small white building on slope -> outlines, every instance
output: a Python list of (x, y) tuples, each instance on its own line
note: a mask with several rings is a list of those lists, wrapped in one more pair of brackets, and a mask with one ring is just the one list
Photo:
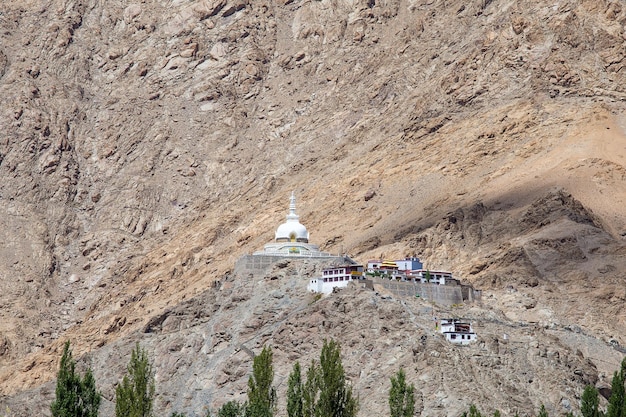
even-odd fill
[(329, 294), (333, 292), (333, 289), (337, 287), (342, 288), (347, 286), (351, 281), (363, 279), (363, 265), (344, 265), (342, 266), (336, 266), (323, 269), (321, 277), (311, 279), (307, 287), (308, 291), (325, 294)]
[(477, 336), (472, 327), (470, 322), (459, 319), (441, 319), (441, 332), (447, 341), (456, 344), (467, 345), (476, 340), (477, 340)]

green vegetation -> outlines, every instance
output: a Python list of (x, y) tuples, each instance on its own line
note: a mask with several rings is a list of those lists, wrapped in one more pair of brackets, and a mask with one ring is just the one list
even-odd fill
[(303, 386), (301, 374), (301, 368), (299, 362), (296, 362), (293, 366), (292, 372), (289, 374), (287, 393), (287, 409), (288, 417), (303, 417), (304, 413), (303, 406)]
[(415, 405), (414, 394), (414, 384), (408, 385), (406, 382), (406, 376), (404, 370), (400, 369), (395, 375), (391, 377), (391, 386), (389, 394), (390, 417), (413, 417)]
[[(246, 405), (240, 403), (236, 401), (230, 401), (222, 405), (222, 407), (218, 410), (217, 417), (243, 417), (248, 416), (246, 413)], [(251, 417), (254, 415), (249, 415)]]
[(56, 391), (56, 397), (50, 408), (53, 417), (97, 417), (101, 398), (101, 394), (96, 390), (94, 377), (91, 369), (88, 369), (82, 379), (75, 371), (75, 362), (72, 357), (72, 353), (70, 349), (70, 342), (66, 341), (63, 352), (57, 377)]
[(624, 417), (626, 416), (625, 391), (624, 383), (626, 363), (626, 357), (622, 362), (620, 370), (615, 372), (612, 380), (611, 389), (611, 396), (609, 399), (606, 416), (609, 417)]
[(302, 380), (300, 363), (296, 362), (289, 377), (287, 395), (287, 411), (289, 417), (355, 417), (358, 410), (358, 399), (353, 396), (351, 387), (349, 387), (345, 378), (345, 373), (341, 361), (340, 346), (336, 341), (325, 341), (320, 356), (319, 363), (312, 361), (308, 369), (305, 383)]
[[(304, 380), (300, 364), (296, 361), (288, 378), (287, 395), (287, 417), (356, 417), (360, 401), (355, 397), (347, 380), (341, 360), (341, 350), (338, 342), (325, 340), (318, 361), (312, 360)], [(83, 378), (76, 374), (69, 341), (65, 344), (57, 376), (56, 397), (50, 408), (53, 417), (97, 417), (101, 396), (97, 390), (92, 371), (88, 369)], [(264, 347), (261, 353), (254, 358), (250, 377), (248, 381), (247, 402), (230, 401), (225, 403), (213, 414), (208, 410), (205, 417), (273, 417), (277, 408), (277, 395), (273, 385), (274, 373), (272, 348)], [(127, 373), (116, 388), (115, 417), (152, 417), (155, 388), (153, 369), (146, 352), (137, 343), (131, 354), (131, 358), (127, 367)], [(580, 406), (581, 417), (626, 417), (626, 358), (624, 358), (618, 371), (614, 373), (606, 414), (601, 410), (598, 390), (592, 386), (587, 386), (582, 394)], [(415, 412), (414, 385), (407, 382), (405, 372), (402, 368), (390, 378), (389, 405), (390, 417), (412, 417)], [(467, 411), (461, 417), (482, 417), (480, 410), (472, 403)], [(540, 417), (549, 417), (546, 407), (542, 404), (536, 415)], [(170, 417), (185, 417), (184, 413), (172, 412)], [(492, 417), (501, 417), (500, 411), (495, 410)], [(574, 413), (568, 413), (567, 417), (574, 417)], [(6, 409), (7, 417), (11, 410)]]
[(595, 387), (587, 385), (585, 389), (581, 398), (581, 405), (580, 409), (582, 417), (600, 417), (599, 404), (598, 390)]
[(276, 407), (276, 393), (275, 389), (272, 385), (274, 374), (272, 363), (272, 349), (264, 347), (261, 353), (253, 359), (253, 374), (250, 376), (248, 384), (248, 401), (246, 413), (247, 416), (262, 417), (273, 417)]
[(347, 384), (340, 354), (340, 345), (333, 340), (329, 341), (325, 340), (320, 356), (320, 362), (319, 367), (315, 367), (315, 379), (317, 383), (318, 398), (315, 404), (316, 416), (341, 417), (349, 417), (356, 416), (358, 409), (358, 400), (352, 394), (352, 389)]
[(317, 394), (319, 383), (316, 361), (312, 361), (307, 371), (307, 376), (306, 381), (303, 386), (302, 393), (303, 417), (315, 417)]
[(153, 402), (155, 389), (154, 380), (154, 374), (151, 363), (149, 362), (146, 351), (140, 347), (138, 342), (131, 354), (131, 358), (127, 369), (128, 375), (125, 375), (122, 381), (116, 388), (116, 399), (115, 412), (116, 417), (152, 417)]
[[(469, 412), (464, 412), (461, 417), (483, 417), (483, 416), (476, 406), (474, 404), (470, 404)], [(493, 414), (493, 417), (500, 417), (501, 415), (500, 411), (499, 410), (495, 410)], [(516, 413), (515, 417), (519, 416)]]
[(313, 298), (310, 304), (313, 304), (321, 299), (323, 295), (322, 293), (316, 293), (313, 297)]

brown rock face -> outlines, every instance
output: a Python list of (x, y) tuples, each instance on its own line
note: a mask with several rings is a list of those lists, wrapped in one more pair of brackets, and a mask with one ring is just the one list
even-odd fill
[[(159, 415), (177, 411), (200, 413), (203, 406), (243, 396), (251, 363), (242, 345), (254, 349), (272, 342), (283, 382), (292, 361), (313, 359), (325, 336), (342, 341), (349, 375), (363, 395), (362, 415), (383, 414), (388, 378), (401, 365), (418, 385), (418, 409), (425, 415), (452, 415), (472, 403), (524, 414), (543, 401), (554, 413), (577, 409), (577, 393), (590, 381), (603, 388), (619, 361), (626, 342), (624, 256), (626, 173), (624, 30), (626, 10), (618, 1), (482, 1), (470, 3), (458, 0), (284, 1), (207, 0), (72, 2), (3, 1), (0, 22), (0, 410), (7, 404), (20, 415), (47, 414), (60, 347), (70, 338), (82, 365), (92, 364), (109, 402), (133, 344), (137, 339), (149, 346), (157, 367)], [(480, 345), (464, 350), (444, 345), (430, 329), (427, 307), (412, 300), (385, 299), (352, 289), (310, 305), (304, 287), (314, 268), (287, 266), (265, 277), (232, 276), (234, 260), (271, 240), (295, 189), (303, 223), (326, 252), (347, 252), (360, 260), (418, 255), (431, 269), (446, 269), (484, 289), (483, 305), (462, 308), (459, 313), (476, 319), (485, 335)], [(464, 392), (459, 382), (472, 380), (485, 389)], [(465, 372), (460, 379), (448, 371), (461, 363)]]

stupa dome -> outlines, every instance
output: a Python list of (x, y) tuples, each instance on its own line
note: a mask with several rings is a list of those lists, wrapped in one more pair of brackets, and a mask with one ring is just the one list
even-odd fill
[(290, 209), (289, 213), (286, 217), (286, 222), (280, 225), (277, 229), (275, 235), (275, 242), (297, 242), (308, 243), (309, 238), (309, 234), (305, 226), (299, 222), (299, 217), (296, 213), (295, 196), (292, 191), (290, 202)]

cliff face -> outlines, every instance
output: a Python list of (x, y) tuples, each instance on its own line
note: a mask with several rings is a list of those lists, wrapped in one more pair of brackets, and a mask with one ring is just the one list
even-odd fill
[[(62, 342), (71, 337), (77, 354), (101, 364), (113, 346), (130, 346), (137, 337), (144, 342), (146, 323), (187, 301), (220, 296), (215, 280), (228, 281), (236, 257), (263, 247), (285, 215), (289, 193), (295, 189), (303, 222), (325, 251), (349, 253), (363, 262), (370, 257), (420, 256), (429, 267), (448, 269), (486, 291), (481, 314), (500, 314), (508, 324), (535, 323), (539, 326), (578, 326), (590, 339), (583, 343), (626, 343), (624, 274), (625, 126), (624, 24), (626, 12), (620, 2), (596, 1), (533, 2), (429, 0), (270, 2), (237, 0), (108, 2), (51, 0), (47, 2), (7, 1), (0, 12), (0, 86), (2, 131), (0, 145), (0, 392), (16, 401), (24, 390), (50, 386)], [(269, 319), (253, 331), (255, 343), (284, 343), (268, 333)], [(251, 306), (244, 299), (232, 303), (222, 320), (233, 320)], [(559, 392), (567, 388), (556, 379), (539, 376), (543, 391)], [(601, 372), (613, 372), (620, 355), (593, 363)], [(31, 406), (44, 409), (51, 392), (45, 392)], [(395, 338), (411, 330), (388, 325)], [(206, 386), (225, 389), (228, 384), (213, 381)], [(155, 353), (164, 346), (146, 339)], [(118, 378), (126, 359), (121, 357), (118, 372), (108, 379)], [(383, 387), (376, 385), (376, 399), (384, 398)], [(177, 405), (175, 395), (160, 393)], [(481, 402), (469, 392), (464, 399)], [(244, 372), (232, 381), (246, 381)], [(363, 413), (378, 409), (368, 404)]]

